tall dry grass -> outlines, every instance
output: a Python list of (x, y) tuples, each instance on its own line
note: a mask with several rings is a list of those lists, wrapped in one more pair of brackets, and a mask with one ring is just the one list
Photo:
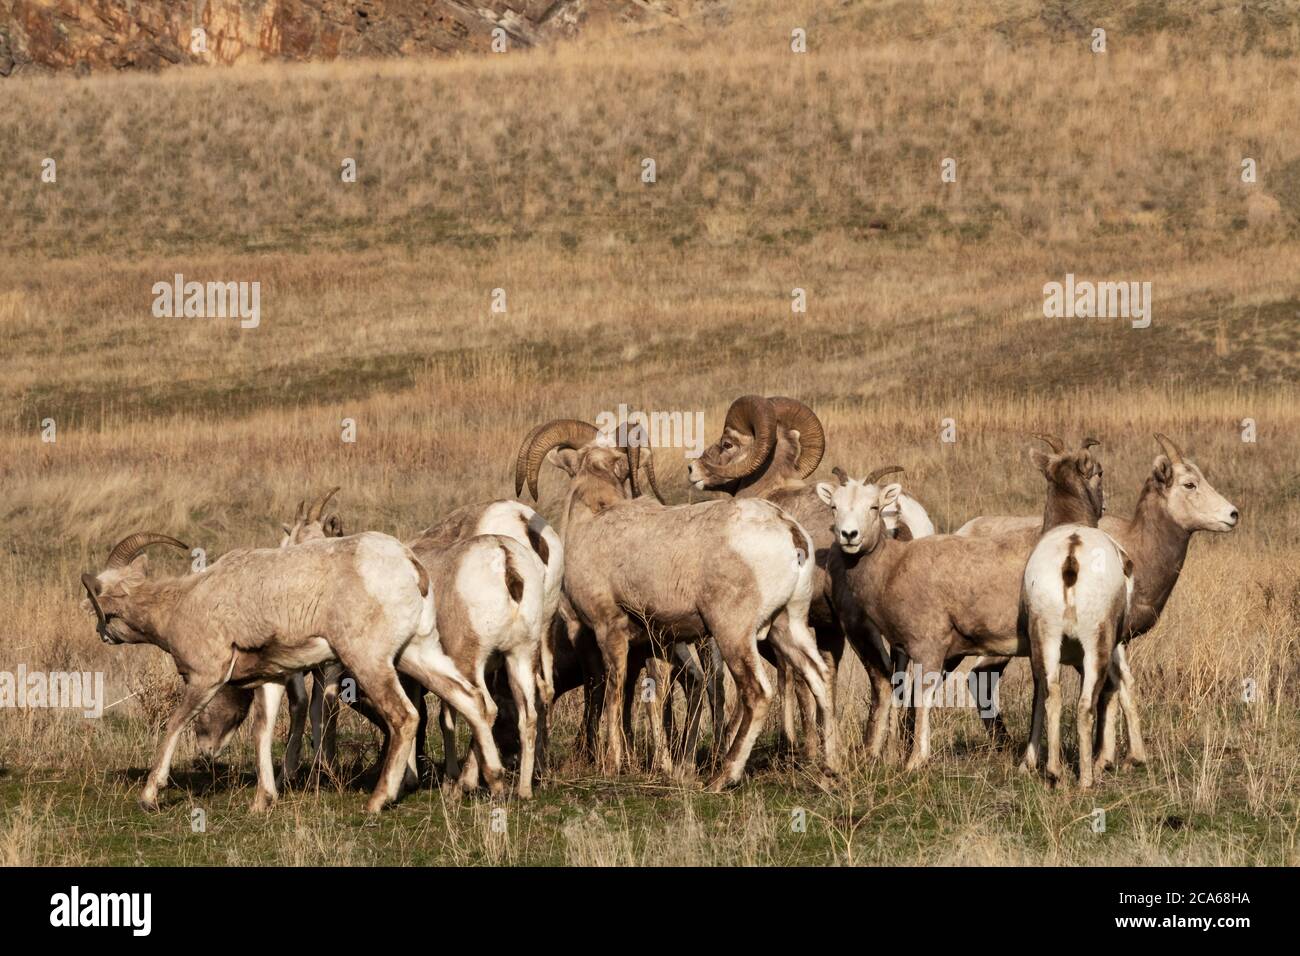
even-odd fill
[[(0, 711), (0, 861), (13, 862), (331, 863), (1295, 863), (1297, 690), (1300, 301), (1296, 33), (1286, 7), (1249, 4), (1237, 19), (1197, 4), (1005, 3), (746, 6), (656, 33), (480, 61), (335, 65), (8, 83), (0, 104), (0, 184), (9, 217), (0, 260), (0, 606), (6, 611), (0, 668), (104, 670), (113, 707), (100, 722), (47, 711)], [(268, 821), (246, 819), (247, 777), (189, 772), (186, 749), (168, 813), (143, 820), (130, 801), (176, 681), (159, 652), (101, 646), (78, 607), (77, 580), (119, 536), (147, 526), (209, 550), (268, 543), (302, 496), (336, 483), (346, 523), (409, 535), (465, 502), (510, 495), (514, 446), (537, 420), (632, 407), (703, 412), (710, 439), (735, 395), (796, 394), (818, 409), (831, 441), (823, 471), (898, 462), (942, 531), (980, 513), (1038, 510), (1042, 483), (1025, 460), (1026, 434), (1044, 429), (1103, 438), (1111, 510), (1131, 510), (1163, 430), (1178, 439), (1245, 516), (1231, 536), (1199, 535), (1161, 625), (1133, 648), (1153, 765), (1108, 777), (1095, 798), (1047, 792), (986, 747), (970, 713), (939, 715), (936, 766), (916, 776), (853, 754), (844, 781), (830, 792), (773, 760), (766, 736), (746, 789), (717, 799), (643, 776), (603, 782), (570, 754), (578, 702), (561, 703), (558, 763), (535, 807), (510, 806), (506, 835), (492, 829), (491, 804), (417, 794), (375, 828), (360, 828), (355, 792), (291, 794)], [(1064, 276), (1153, 282), (1153, 325), (1042, 319), (1042, 284)], [(174, 275), (262, 282), (262, 325), (151, 317), (151, 287)], [(856, 741), (864, 715), (864, 675), (852, 662), (843, 674), (844, 735)], [(1014, 664), (1003, 691), (1013, 730), (1025, 728), (1029, 674)], [(681, 449), (661, 449), (655, 461), (672, 500), (689, 500)], [(358, 722), (348, 722), (347, 754), (363, 763), (376, 744)], [(809, 25), (812, 54), (785, 52), (792, 17)], [(1087, 25), (1102, 19), (1110, 34), (1105, 58), (1086, 52)], [(545, 474), (541, 510), (556, 519), (562, 483)], [(212, 811), (206, 835), (189, 832), (189, 805)], [(339, 182), (341, 157), (358, 158), (361, 182)], [(958, 184), (939, 183), (941, 157), (958, 158)], [(45, 155), (58, 157), (57, 185), (36, 179)], [(658, 159), (659, 182), (638, 182), (641, 157)], [(1241, 157), (1259, 160), (1260, 182), (1240, 182)], [(808, 290), (808, 314), (791, 313), (792, 288)], [(1106, 835), (1087, 826), (1095, 805), (1108, 810)], [(229, 763), (248, 768), (250, 743), (240, 739)], [(494, 288), (507, 290), (507, 314), (489, 311)], [(340, 441), (343, 418), (357, 422), (357, 442)], [(809, 811), (805, 834), (788, 826), (797, 808)]]

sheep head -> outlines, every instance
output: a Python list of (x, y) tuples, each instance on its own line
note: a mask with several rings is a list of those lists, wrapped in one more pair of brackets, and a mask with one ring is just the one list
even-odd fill
[(644, 467), (645, 475), (656, 498), (662, 503), (653, 467), (651, 453), (643, 428), (628, 429), (626, 444), (619, 446), (612, 437), (586, 422), (572, 419), (555, 419), (532, 430), (519, 450), (516, 461), (516, 491), (519, 495), (526, 484), (535, 501), (538, 496), (538, 479), (542, 461), (548, 461), (568, 473), (574, 489), (595, 511), (629, 495), (622, 484), (628, 482), (632, 499), (640, 495), (639, 472)]
[(697, 490), (732, 489), (739, 482), (752, 483), (759, 477), (771, 476), (775, 480), (801, 480), (815, 471), (825, 452), (825, 434), (820, 422), (810, 408), (797, 400), (784, 397), (767, 398), (750, 394), (737, 399), (728, 410), (724, 423), (722, 436), (699, 457), (691, 462), (688, 475)]
[(327, 537), (343, 537), (343, 530), (341, 520), (335, 513), (327, 517), (323, 516), (324, 509), (332, 497), (341, 489), (338, 485), (327, 491), (309, 507), (305, 501), (300, 501), (292, 525), (282, 524), (283, 535), (280, 544), (281, 548), (311, 540)]
[(133, 596), (146, 581), (148, 561), (145, 551), (150, 546), (163, 544), (188, 552), (188, 546), (170, 536), (149, 532), (137, 532), (119, 541), (110, 552), (105, 569), (97, 574), (89, 572), (83, 574), (80, 579), (87, 596), (82, 603), (82, 610), (95, 613), (97, 633), (106, 644), (141, 643), (147, 638), (130, 622), (136, 619)]
[(1103, 468), (1091, 449), (1101, 443), (1093, 437), (1085, 438), (1077, 451), (1069, 452), (1059, 437), (1037, 433), (1034, 437), (1044, 442), (1052, 450), (1050, 455), (1038, 449), (1031, 450), (1030, 458), (1049, 483), (1047, 526), (1069, 521), (1095, 525), (1104, 511)]
[(886, 475), (903, 471), (900, 466), (893, 465), (877, 469), (862, 479), (853, 479), (837, 467), (834, 471), (837, 482), (819, 482), (816, 487), (818, 497), (832, 509), (836, 543), (844, 553), (852, 555), (861, 552), (872, 553), (883, 538), (888, 536), (884, 514), (885, 510), (895, 504), (902, 491), (901, 485), (894, 483), (882, 486), (877, 483)]
[(1163, 434), (1157, 433), (1154, 437), (1165, 453), (1155, 458), (1148, 488), (1162, 497), (1164, 507), (1174, 522), (1188, 533), (1200, 530), (1219, 532), (1231, 531), (1239, 521), (1238, 509), (1212, 487), (1197, 465), (1186, 459), (1176, 444)]

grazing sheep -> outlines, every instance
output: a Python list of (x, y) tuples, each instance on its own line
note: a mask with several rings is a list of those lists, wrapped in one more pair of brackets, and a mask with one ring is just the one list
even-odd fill
[[(728, 409), (720, 439), (689, 464), (688, 477), (698, 490), (722, 491), (737, 498), (760, 498), (774, 502), (797, 520), (812, 536), (816, 558), (813, 601), (809, 617), (827, 671), (833, 711), (836, 679), (846, 637), (834, 614), (827, 563), (834, 541), (832, 510), (805, 479), (816, 470), (827, 446), (823, 426), (809, 407), (793, 398), (752, 396), (739, 397)], [(871, 678), (872, 706), (865, 737), (873, 756), (879, 755), (886, 739), (892, 692), (890, 655), (873, 626), (869, 626), (848, 636)], [(901, 494), (884, 515), (889, 533), (919, 538), (934, 534), (934, 528), (924, 508), (911, 497)], [(783, 701), (783, 733), (787, 741), (794, 742), (793, 702), (788, 673), (780, 672)], [(806, 729), (812, 726), (812, 701), (805, 688), (795, 684)], [(803, 759), (816, 761), (816, 735), (805, 733)]]
[(1088, 438), (1079, 452), (1067, 456), (1059, 439), (1040, 435), (1054, 451), (1050, 457), (1035, 449), (1031, 457), (1050, 483), (1042, 534), (1025, 567), (1021, 596), (1021, 615), (1028, 639), (1035, 684), (1032, 730), (1022, 765), (1027, 770), (1036, 769), (1044, 717), (1047, 722), (1048, 756), (1046, 771), (1053, 783), (1061, 778), (1060, 719), (1061, 715), (1060, 664), (1065, 661), (1080, 670), (1081, 684), (1077, 715), (1081, 788), (1091, 787), (1094, 716), (1132, 595), (1132, 563), (1108, 534), (1096, 528), (1101, 515), (1102, 495), (1090, 482), (1101, 470), (1088, 449), (1097, 442)]
[[(811, 540), (793, 519), (770, 502), (726, 500), (676, 507), (637, 497), (641, 438), (617, 449), (591, 424), (575, 420), (554, 420), (530, 433), (517, 465), (535, 499), (541, 462), (547, 459), (571, 476), (563, 529), (566, 552), (565, 592), (583, 624), (592, 629), (604, 659), (606, 687), (604, 706), (606, 772), (617, 773), (623, 760), (622, 704), (629, 645), (649, 640), (649, 629), (672, 640), (692, 641), (712, 635), (738, 687), (740, 715), (723, 766), (707, 786), (715, 791), (739, 780), (774, 693), (759, 662), (758, 642), (770, 636), (777, 650), (809, 685), (816, 701), (827, 769), (833, 769), (839, 752), (825, 684), (826, 670), (806, 621), (812, 590)], [(646, 475), (658, 499), (652, 465)], [(631, 500), (623, 482), (631, 484)]]
[[(141, 806), (155, 810), (181, 733), (197, 713), (227, 684), (243, 687), (282, 683), (289, 675), (336, 659), (349, 669), (383, 718), (393, 741), (366, 810), (376, 813), (398, 797), (404, 765), (413, 765), (417, 716), (398, 682), (398, 670), (411, 675), (462, 711), (474, 727), (490, 783), (499, 793), (503, 778), (480, 695), (442, 651), (437, 638), (433, 592), (427, 572), (409, 549), (390, 536), (374, 533), (314, 541), (289, 549), (242, 549), (229, 552), (198, 573), (177, 577), (149, 577), (145, 549), (158, 543), (189, 550), (176, 539), (156, 533), (136, 533), (114, 546), (104, 571), (81, 576), (88, 597), (82, 606), (95, 613), (98, 633), (106, 643), (152, 643), (170, 653), (186, 683), (182, 697), (169, 718), (162, 741), (140, 797)], [(271, 707), (258, 731), (258, 788), (251, 808), (262, 811), (277, 797), (268, 741), (275, 714)]]
[[(1132, 673), (1128, 665), (1126, 644), (1154, 627), (1180, 576), (1192, 535), (1198, 531), (1231, 532), (1240, 520), (1238, 510), (1212, 487), (1198, 466), (1185, 458), (1174, 442), (1159, 432), (1154, 437), (1164, 453), (1156, 457), (1130, 519), (1102, 516), (1098, 526), (1115, 540), (1133, 562), (1133, 596), (1124, 631), (1114, 655), (1120, 686), (1106, 689), (1100, 700), (1102, 739), (1096, 766), (1102, 769), (1115, 763), (1116, 710), (1112, 704), (1112, 691), (1117, 692), (1128, 732), (1129, 762), (1140, 766), (1147, 758), (1141, 731)], [(1028, 537), (1035, 533), (1037, 518), (999, 516), (968, 521), (959, 534), (975, 537), (988, 537), (992, 528), (1004, 528)], [(1000, 676), (1012, 659), (1006, 655), (986, 656), (976, 662), (975, 668)], [(1000, 720), (985, 721), (991, 732), (998, 732)]]

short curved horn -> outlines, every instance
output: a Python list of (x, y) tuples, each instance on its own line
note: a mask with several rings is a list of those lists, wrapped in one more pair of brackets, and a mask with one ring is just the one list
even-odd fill
[(541, 464), (547, 453), (556, 448), (579, 448), (596, 438), (600, 433), (595, 426), (587, 422), (571, 419), (556, 419), (547, 423), (534, 433), (525, 458), (525, 479), (529, 490), (535, 501), (538, 497), (537, 479)]
[(1092, 437), (1083, 438), (1082, 447), (1085, 451), (1092, 447), (1102, 445), (1101, 441)]
[(647, 480), (653, 494), (660, 504), (666, 504), (658, 487), (653, 464), (653, 453), (651, 448), (647, 447), (645, 453), (643, 460)]
[(307, 504), (305, 500), (300, 500), (296, 509), (294, 523), (297, 524), (301, 524), (306, 522), (307, 509)]
[(1184, 464), (1183, 456), (1177, 445), (1170, 439), (1166, 436), (1160, 433), (1155, 433), (1154, 437), (1161, 446), (1165, 453), (1174, 464)]
[(839, 465), (832, 468), (832, 475), (837, 478), (841, 486), (847, 485), (849, 480), (849, 476)]
[(108, 559), (107, 568), (118, 568), (127, 566), (135, 557), (147, 547), (157, 544), (165, 544), (183, 551), (189, 552), (189, 546), (169, 536), (151, 532), (137, 532), (119, 541), (111, 551)]
[(777, 420), (782, 427), (799, 431), (800, 452), (796, 464), (797, 476), (802, 480), (814, 472), (824, 456), (826, 445), (824, 429), (814, 412), (805, 404), (795, 399), (784, 397), (770, 398)]
[(313, 506), (308, 513), (307, 518), (307, 522), (315, 522), (321, 519), (324, 508), (332, 497), (340, 490), (340, 486), (335, 486), (326, 492)]
[(521, 497), (523, 489), (525, 484), (528, 452), (537, 436), (545, 428), (547, 423), (543, 423), (532, 428), (518, 449), (516, 462), (515, 481), (516, 497)]
[(894, 465), (879, 468), (870, 473), (863, 483), (870, 485), (874, 485), (881, 478), (889, 474), (905, 472), (905, 470), (902, 466)]
[(1035, 433), (1031, 436), (1046, 443), (1056, 455), (1064, 451), (1064, 443), (1060, 438), (1045, 434)]
[(772, 403), (762, 396), (748, 395), (734, 401), (728, 411), (724, 423), (724, 430), (729, 428), (750, 434), (755, 438), (747, 456), (729, 465), (715, 467), (711, 469), (717, 477), (728, 480), (746, 477), (759, 469), (767, 459), (775, 443), (776, 416)]

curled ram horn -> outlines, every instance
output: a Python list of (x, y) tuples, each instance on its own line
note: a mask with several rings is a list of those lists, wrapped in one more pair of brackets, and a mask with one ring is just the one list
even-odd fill
[(778, 424), (787, 429), (799, 431), (800, 450), (796, 465), (797, 478), (806, 478), (814, 472), (824, 456), (826, 445), (824, 429), (816, 414), (805, 404), (795, 399), (784, 397), (769, 398)]
[(599, 436), (599, 430), (590, 423), (573, 419), (555, 419), (534, 430), (531, 440), (521, 460), (524, 480), (534, 500), (538, 498), (538, 476), (542, 461), (551, 450), (559, 448), (580, 448)]
[(728, 480), (746, 477), (759, 469), (766, 460), (775, 444), (776, 413), (771, 401), (761, 396), (747, 395), (734, 401), (728, 411), (724, 423), (724, 430), (729, 429), (752, 435), (754, 440), (747, 454), (742, 458), (728, 465), (720, 465), (710, 468), (717, 477)]
[(137, 532), (119, 541), (111, 551), (108, 559), (107, 568), (118, 568), (127, 566), (137, 555), (148, 547), (157, 544), (165, 544), (183, 551), (189, 551), (189, 546), (169, 536), (151, 532)]

